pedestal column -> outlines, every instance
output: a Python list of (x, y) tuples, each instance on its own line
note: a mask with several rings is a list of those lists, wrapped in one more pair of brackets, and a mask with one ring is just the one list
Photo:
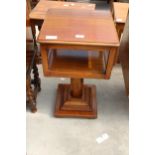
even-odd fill
[(81, 98), (82, 94), (83, 86), (83, 79), (77, 79), (71, 78), (71, 96), (74, 98)]

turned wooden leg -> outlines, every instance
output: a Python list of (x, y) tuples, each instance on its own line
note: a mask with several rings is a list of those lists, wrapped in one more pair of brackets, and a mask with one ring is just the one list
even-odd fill
[(28, 99), (28, 103), (31, 109), (31, 110), (33, 113), (37, 111), (36, 104), (36, 99), (33, 91), (31, 87), (31, 81), (30, 83), (31, 79), (30, 78), (26, 80), (26, 91)]
[(38, 87), (38, 91), (41, 91), (41, 81), (39, 77), (39, 74), (38, 69), (35, 63), (34, 62), (33, 69), (34, 79), (34, 83), (35, 87)]

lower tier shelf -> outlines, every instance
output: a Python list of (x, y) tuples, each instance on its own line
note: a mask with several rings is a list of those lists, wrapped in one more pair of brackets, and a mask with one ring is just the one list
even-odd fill
[(103, 76), (105, 73), (108, 55), (108, 53), (106, 52), (88, 51), (58, 51), (49, 50), (47, 53), (48, 61), (48, 73), (45, 75), (50, 76), (56, 76), (79, 78), (103, 78)]

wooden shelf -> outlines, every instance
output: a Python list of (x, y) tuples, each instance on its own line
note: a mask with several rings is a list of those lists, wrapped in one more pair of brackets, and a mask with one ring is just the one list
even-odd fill
[(60, 50), (56, 51), (52, 50), (48, 50), (50, 51), (47, 51), (48, 59), (48, 69), (52, 76), (72, 77), (76, 77), (81, 78), (85, 77), (90, 78), (103, 78), (103, 74), (105, 73), (106, 61), (105, 52), (89, 51), (70, 51)]

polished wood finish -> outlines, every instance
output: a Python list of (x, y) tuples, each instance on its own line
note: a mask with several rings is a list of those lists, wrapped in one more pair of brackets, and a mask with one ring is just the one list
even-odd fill
[[(114, 19), (116, 26), (117, 31), (119, 39), (121, 39), (121, 36), (123, 32), (126, 21), (126, 20), (128, 13), (129, 8), (129, 4), (127, 3), (113, 2), (113, 13)], [(119, 63), (119, 51), (118, 49), (115, 59), (115, 65), (118, 61)]]
[[(30, 18), (31, 23), (32, 27), (38, 26), (39, 31), (40, 30), (43, 23), (45, 17), (48, 10), (49, 9), (54, 9), (56, 8), (65, 9), (63, 8), (67, 9), (71, 9), (75, 10), (75, 9), (80, 11), (81, 10), (94, 10), (96, 5), (91, 3), (84, 3), (70, 2), (54, 1), (48, 1), (44, 0), (46, 1), (41, 0), (37, 5), (30, 13), (28, 17), (29, 18)], [(34, 30), (33, 34), (34, 38), (36, 38), (36, 34), (34, 29), (33, 32)], [(42, 61), (39, 56), (39, 61), (37, 62), (41, 62)], [(38, 55), (40, 56), (39, 53)]]
[[(44, 21), (42, 31), (39, 33), (38, 42), (43, 43), (61, 44), (68, 45), (68, 44), (72, 45), (99, 46), (110, 47), (115, 46), (113, 47), (119, 46), (118, 36), (115, 27), (110, 11), (94, 11), (82, 10), (79, 12), (78, 10), (64, 9), (50, 9)], [(55, 36), (58, 38), (56, 39), (46, 39), (46, 36)], [(78, 35), (82, 35), (83, 38), (75, 37)]]
[(30, 16), (30, 19), (39, 20), (44, 20), (47, 12), (50, 9), (56, 9), (54, 8), (63, 9), (71, 9), (76, 10), (74, 9), (83, 10), (95, 10), (95, 6), (97, 5), (90, 3), (84, 3), (70, 2), (54, 1), (43, 1), (41, 0), (37, 5), (31, 12), (29, 16)]
[[(52, 9), (45, 20), (41, 31), (38, 37), (38, 40), (41, 44), (41, 49), (43, 61), (44, 74), (47, 76), (63, 76), (70, 77), (72, 74), (72, 77), (77, 78), (75, 77), (82, 78), (86, 77), (91, 78), (106, 78), (106, 79), (110, 78), (111, 71), (113, 58), (115, 57), (115, 50), (119, 45), (119, 41), (114, 23), (112, 19), (111, 13), (108, 11), (81, 11), (81, 12), (70, 10), (66, 10)], [(93, 55), (89, 55), (89, 64), (94, 63), (93, 67), (90, 68), (87, 63), (88, 61), (87, 57), (82, 59), (74, 58), (75, 61), (67, 61), (73, 58), (65, 58), (65, 59), (58, 57), (52, 56), (56, 59), (52, 59), (53, 67), (48, 67), (48, 61), (47, 63), (48, 57), (46, 51), (47, 48), (60, 49), (88, 50), (99, 51), (108, 50), (108, 57), (104, 56), (103, 64), (99, 56), (95, 58), (94, 55), (98, 55), (92, 52)], [(59, 38), (52, 40), (46, 39), (46, 36), (56, 36)], [(76, 34), (81, 34), (85, 36), (83, 39), (75, 38)], [(80, 67), (77, 67), (80, 60), (82, 62)], [(105, 51), (103, 55), (106, 55)], [(66, 65), (60, 65), (61, 63)], [(69, 69), (66, 68), (71, 68)]]
[(82, 96), (83, 83), (83, 79), (76, 79), (72, 78), (71, 81), (71, 96), (77, 98)]
[(59, 8), (60, 9), (71, 9), (76, 10), (74, 9), (79, 10), (95, 10), (96, 5), (91, 3), (83, 3), (71, 2), (55, 1), (45, 1), (41, 0), (37, 5), (31, 12), (29, 15), (29, 16), (31, 20), (31, 22), (34, 26), (37, 25), (39, 30), (40, 30), (46, 15), (48, 10), (51, 9)]
[[(59, 84), (58, 86), (56, 102), (54, 114), (57, 117), (72, 117), (89, 118), (96, 118), (97, 116), (97, 111), (96, 94), (96, 87), (92, 85), (84, 85), (82, 91), (82, 96), (80, 97), (72, 97), (71, 93), (72, 87), (71, 89), (72, 85), (66, 84)], [(76, 87), (75, 90), (76, 92)]]
[[(98, 79), (108, 78), (110, 75), (110, 73), (112, 65), (110, 63), (114, 56), (115, 52), (116, 51), (111, 48), (111, 50), (109, 51), (100, 52), (96, 51), (82, 51), (80, 52), (76, 50), (72, 51), (68, 49), (71, 48), (74, 49), (74, 45), (72, 48), (68, 45), (68, 48), (66, 46), (67, 51), (60, 50), (60, 46), (54, 47), (55, 49), (59, 49), (56, 53), (52, 50), (53, 51), (48, 51), (43, 47), (45, 46), (41, 45), (42, 61), (44, 70), (44, 74), (47, 76), (56, 76), (54, 77), (60, 76), (65, 77), (82, 78), (100, 78)], [(83, 48), (84, 47), (79, 46), (79, 50)], [(47, 46), (46, 47), (50, 49), (50, 48), (51, 47)], [(52, 45), (51, 48), (53, 48)]]
[[(113, 20), (112, 16), (110, 11), (94, 11), (82, 10), (79, 12), (78, 10), (58, 9), (52, 9), (48, 11), (48, 12), (44, 22), (37, 40), (40, 43), (44, 75), (46, 76), (67, 77), (71, 77), (71, 84), (59, 84), (57, 92), (56, 106), (54, 114), (57, 117), (74, 117), (93, 118), (97, 118), (97, 112), (96, 91), (95, 86), (91, 85), (85, 85), (83, 81), (84, 78), (96, 78), (109, 79), (111, 74), (117, 47), (119, 46), (119, 41), (116, 29)], [(50, 39), (51, 36), (55, 38), (54, 39)]]
[(95, 118), (97, 117), (97, 113), (96, 94), (96, 90), (95, 86), (89, 85), (84, 85), (83, 83), (83, 79), (71, 78), (71, 84), (60, 84), (58, 85), (57, 98), (55, 110), (54, 115), (58, 117), (74, 117), (91, 118)]
[(129, 95), (129, 20), (128, 18), (130, 17), (127, 17), (127, 19), (124, 29), (123, 35), (121, 41), (119, 50), (120, 56), (120, 61), (122, 66), (124, 81), (125, 82), (126, 94)]
[(126, 22), (127, 17), (129, 8), (129, 3), (114, 2), (113, 3), (114, 15), (114, 19), (116, 23), (121, 23), (125, 24)]

